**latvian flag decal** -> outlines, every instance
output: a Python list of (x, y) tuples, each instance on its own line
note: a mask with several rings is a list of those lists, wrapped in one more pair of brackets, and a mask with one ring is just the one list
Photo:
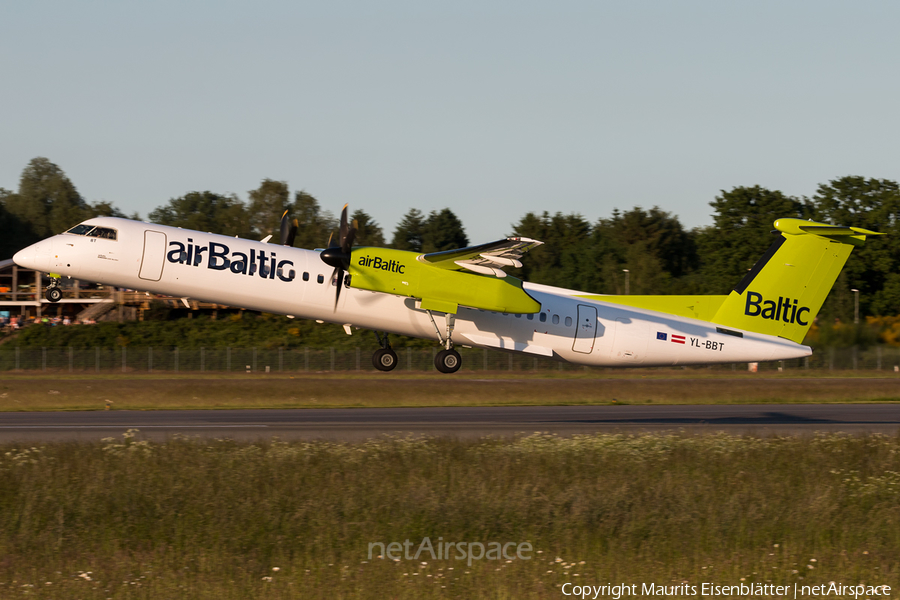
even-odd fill
[(681, 344), (685, 344), (685, 336), (672, 334), (671, 337), (671, 341), (675, 343)]

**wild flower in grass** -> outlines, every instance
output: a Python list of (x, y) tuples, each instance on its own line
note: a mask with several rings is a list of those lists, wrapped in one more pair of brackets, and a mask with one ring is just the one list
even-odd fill
[(150, 442), (146, 440), (140, 441), (134, 441), (134, 437), (140, 431), (137, 429), (130, 429), (123, 433), (123, 443), (117, 443), (116, 438), (108, 437), (101, 440), (104, 444), (102, 450), (110, 454), (121, 456), (127, 454), (133, 454), (146, 456), (151, 454), (152, 450)]
[(276, 572), (280, 571), (280, 567), (274, 567), (273, 566), (272, 571)]
[[(8, 460), (10, 465), (14, 467), (20, 467), (28, 465), (35, 465), (41, 462), (53, 461), (52, 457), (43, 456), (41, 448), (32, 447), (24, 449), (13, 449), (4, 454), (4, 459)], [(0, 462), (0, 471), (3, 467), (3, 462)]]

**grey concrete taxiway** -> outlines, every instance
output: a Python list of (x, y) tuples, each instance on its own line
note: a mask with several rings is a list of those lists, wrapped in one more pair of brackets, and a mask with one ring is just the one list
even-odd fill
[(175, 434), (248, 440), (260, 438), (358, 440), (388, 434), (405, 434), (469, 437), (490, 435), (501, 436), (547, 432), (565, 435), (596, 432), (631, 432), (679, 430), (695, 433), (724, 432), (765, 435), (810, 434), (817, 431), (858, 433), (873, 432), (895, 434), (900, 432), (900, 404), (806, 404), (768, 405), (648, 405), (465, 407), (348, 409), (123, 411), (95, 412), (30, 412), (0, 413), (0, 442), (16, 442), (94, 440), (119, 435), (129, 429), (139, 429), (142, 435), (155, 439), (165, 439)]

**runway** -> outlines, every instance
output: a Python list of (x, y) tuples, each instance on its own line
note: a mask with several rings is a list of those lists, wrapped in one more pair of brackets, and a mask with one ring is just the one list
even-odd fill
[(284, 440), (317, 439), (352, 441), (385, 435), (427, 435), (460, 437), (501, 436), (546, 432), (566, 435), (599, 432), (638, 432), (682, 430), (693, 433), (727, 432), (737, 434), (780, 435), (812, 434), (816, 431), (858, 433), (874, 432), (896, 434), (900, 431), (900, 404), (766, 404), (762, 405), (558, 406), (464, 407), (357, 409), (228, 410), (32, 412), (0, 412), (0, 442), (89, 441), (119, 435), (129, 429), (139, 429), (143, 437), (162, 441), (176, 434), (189, 436), (216, 437), (246, 440), (277, 437)]

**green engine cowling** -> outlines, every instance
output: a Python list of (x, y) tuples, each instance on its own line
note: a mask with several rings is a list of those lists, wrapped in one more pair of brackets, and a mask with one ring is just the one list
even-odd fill
[(538, 313), (541, 305), (524, 291), (521, 281), (513, 277), (498, 278), (464, 271), (451, 270), (423, 263), (416, 259), (419, 253), (399, 250), (369, 247), (358, 247), (352, 249), (349, 272), (351, 276), (351, 287), (421, 299), (421, 309), (452, 313), (456, 313), (459, 306), (509, 313)]

